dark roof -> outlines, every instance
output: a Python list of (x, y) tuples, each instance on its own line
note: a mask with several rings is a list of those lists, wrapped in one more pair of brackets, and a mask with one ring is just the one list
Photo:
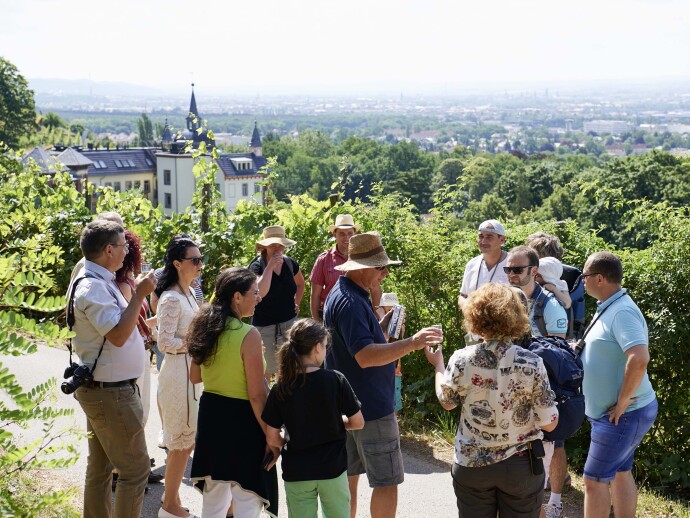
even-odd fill
[(253, 133), (251, 139), (250, 147), (262, 147), (262, 143), (260, 135), (257, 127), (257, 123), (258, 122), (254, 121), (254, 126)]
[(83, 151), (80, 153), (94, 163), (88, 168), (88, 176), (105, 176), (117, 174), (146, 173), (156, 173), (156, 158), (155, 154), (156, 150), (148, 149), (128, 149), (124, 150), (95, 150)]
[(198, 118), (199, 116), (193, 88), (194, 88), (194, 84), (192, 82), (192, 90), (190, 106), (189, 112), (194, 114)]
[(173, 137), (171, 129), (171, 127), (168, 123), (167, 117), (166, 119), (163, 133), (161, 138), (162, 142), (171, 142), (173, 141)]
[(31, 151), (25, 154), (22, 158), (22, 163), (27, 163), (31, 159), (34, 161), (44, 174), (54, 174), (56, 171), (61, 169), (52, 155), (42, 147), (35, 147)]
[(58, 155), (57, 154), (56, 160), (61, 163), (70, 168), (82, 168), (86, 166), (90, 166), (94, 163), (78, 151), (71, 147), (66, 149)]
[[(259, 157), (252, 153), (233, 153), (231, 154), (221, 154), (217, 161), (221, 169), (224, 173), (226, 177), (249, 176), (255, 176), (259, 173), (259, 169), (267, 164), (267, 161), (265, 157)], [(233, 162), (232, 159), (239, 159), (249, 159), (252, 161), (250, 169), (238, 169)]]

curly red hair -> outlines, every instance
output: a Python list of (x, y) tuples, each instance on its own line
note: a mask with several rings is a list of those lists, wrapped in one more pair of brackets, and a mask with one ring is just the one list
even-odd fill
[(123, 262), (123, 266), (116, 272), (116, 283), (126, 282), (130, 273), (137, 274), (140, 272), (142, 261), (141, 239), (134, 233), (126, 228), (125, 233), (126, 242), (129, 246), (129, 250)]

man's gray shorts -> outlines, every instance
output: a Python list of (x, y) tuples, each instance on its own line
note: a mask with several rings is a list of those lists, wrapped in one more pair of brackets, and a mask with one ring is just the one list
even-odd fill
[(400, 438), (396, 414), (392, 412), (390, 415), (371, 421), (366, 421), (363, 429), (348, 431), (346, 444), (348, 461), (347, 475), (351, 476), (366, 473), (371, 488), (400, 485), (404, 479), (404, 470), (400, 444)]

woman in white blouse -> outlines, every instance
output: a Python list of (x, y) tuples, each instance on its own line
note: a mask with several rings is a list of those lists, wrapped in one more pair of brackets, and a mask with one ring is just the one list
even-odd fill
[(158, 308), (158, 347), (165, 355), (159, 375), (157, 396), (163, 427), (163, 444), (168, 450), (165, 478), (165, 492), (162, 506), (158, 514), (159, 518), (191, 517), (180, 502), (179, 489), (187, 462), (194, 446), (198, 411), (198, 399), (201, 391), (189, 379), (190, 358), (187, 352), (185, 341), (188, 327), (198, 310), (197, 304), (191, 284), (199, 275), (203, 266), (203, 258), (195, 242), (186, 237), (176, 236), (168, 244), (165, 259), (165, 266), (155, 292), (159, 297)]

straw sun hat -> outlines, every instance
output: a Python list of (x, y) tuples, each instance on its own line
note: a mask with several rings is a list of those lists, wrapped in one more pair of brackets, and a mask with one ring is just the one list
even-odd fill
[(276, 243), (288, 247), (296, 244), (296, 242), (286, 238), (285, 230), (283, 226), (268, 226), (263, 229), (263, 239), (256, 242), (256, 249), (258, 250)]
[(349, 214), (341, 214), (336, 217), (335, 222), (336, 223), (328, 226), (328, 232), (331, 233), (340, 228), (346, 229), (349, 228), (354, 228), (355, 232), (358, 232), (361, 226), (361, 225), (354, 223), (353, 217)]
[(402, 262), (389, 259), (383, 247), (379, 232), (367, 232), (352, 237), (349, 242), (348, 253), (348, 261), (340, 265), (335, 267), (335, 269), (344, 272), (369, 268), (381, 267), (391, 265), (399, 264)]

